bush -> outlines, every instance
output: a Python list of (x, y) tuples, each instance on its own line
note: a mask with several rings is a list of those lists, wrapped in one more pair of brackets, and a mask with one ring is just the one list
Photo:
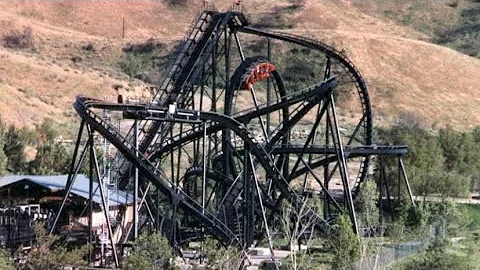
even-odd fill
[(417, 255), (416, 255), (403, 265), (399, 265), (398, 269), (416, 269), (420, 270), (441, 269), (472, 269), (470, 265), (467, 263), (466, 259), (456, 254), (450, 254), (445, 251), (445, 247), (441, 246), (439, 247), (433, 246), (426, 251)]
[(207, 259), (207, 263), (208, 269), (239, 269), (239, 267), (242, 263), (244, 258), (243, 253), (232, 247), (224, 247), (218, 240), (208, 237), (207, 237), (204, 243), (204, 254)]
[(190, 0), (167, 0), (167, 4), (174, 6), (186, 6), (189, 1)]
[(89, 43), (86, 45), (82, 46), (82, 49), (89, 52), (95, 53), (95, 51), (96, 51), (94, 46), (93, 43)]
[(13, 30), (9, 33), (3, 36), (3, 38), (4, 46), (10, 48), (21, 49), (32, 48), (34, 45), (32, 30), (30, 27), (26, 27), (28, 28), (24, 28), (23, 32), (22, 32), (18, 30)]
[(147, 40), (147, 41), (143, 43), (127, 44), (127, 46), (122, 49), (125, 53), (142, 54), (150, 53), (155, 52), (155, 51), (164, 49), (166, 46), (165, 44), (156, 40), (152, 38), (151, 38)]
[(457, 23), (446, 29), (441, 29), (435, 33), (435, 37), (433, 42), (450, 47), (465, 54), (475, 57), (480, 57), (480, 51), (478, 48), (478, 38), (480, 34), (480, 25), (479, 21), (480, 15), (480, 6), (478, 6), (479, 1), (471, 1), (478, 4), (473, 4), (461, 11)]
[(28, 253), (24, 255), (20, 254), (18, 269), (67, 269), (61, 266), (85, 266), (89, 264), (83, 259), (88, 253), (88, 247), (87, 245), (71, 248), (61, 243), (58, 236), (51, 235), (47, 234), (45, 227), (43, 222), (35, 222), (34, 227), (34, 231), (36, 236), (36, 240), (31, 249)]
[(5, 270), (14, 270), (16, 269), (12, 262), (9, 260), (9, 256), (7, 252), (5, 250), (1, 249), (0, 250), (0, 269)]
[(139, 74), (142, 69), (142, 62), (140, 58), (132, 54), (127, 54), (127, 55), (120, 64), (121, 69), (128, 75), (133, 78), (137, 76)]
[(164, 59), (160, 56), (165, 48), (165, 44), (150, 38), (145, 42), (141, 43), (129, 44), (123, 48), (123, 52), (125, 53), (120, 62), (120, 68), (128, 75), (132, 78), (136, 78), (146, 82), (155, 84), (160, 82), (161, 73), (157, 70), (162, 70), (163, 68)]
[(455, 8), (458, 7), (459, 3), (459, 0), (455, 0), (454, 2), (448, 4), (448, 6)]
[(159, 234), (156, 233), (151, 235), (143, 234), (133, 243), (133, 252), (127, 259), (124, 263), (122, 269), (131, 270), (170, 269), (169, 260), (174, 256), (173, 251), (169, 244), (167, 238)]

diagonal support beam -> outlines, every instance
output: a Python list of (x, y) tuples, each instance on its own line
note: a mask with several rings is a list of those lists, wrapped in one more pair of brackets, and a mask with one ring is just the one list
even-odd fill
[(403, 160), (400, 156), (399, 158), (399, 163), (401, 171), (403, 175), (403, 176), (407, 189), (411, 202), (414, 207), (416, 207), (416, 205), (414, 201), (412, 193), (409, 182), (406, 172), (405, 167), (403, 161)]
[[(115, 262), (115, 267), (119, 267), (118, 255), (116, 250), (116, 246), (114, 242), (112, 229), (108, 215), (108, 211), (106, 202), (105, 197), (105, 193), (103, 189), (103, 184), (99, 180), (98, 185), (100, 192), (102, 204), (103, 211), (107, 226), (109, 237), (110, 243), (112, 247), (113, 254)], [(99, 166), (97, 155), (97, 154), (93, 145), (94, 144), (91, 145), (94, 159), (95, 171), (98, 179), (101, 179), (100, 175)], [(89, 180), (93, 182), (93, 179)]]
[(356, 218), (355, 207), (354, 209), (353, 199), (349, 182), (348, 167), (347, 168), (346, 158), (343, 145), (342, 140), (340, 133), (336, 114), (335, 103), (333, 96), (334, 95), (330, 95), (331, 110), (332, 116), (330, 120), (333, 133), (334, 143), (335, 141), (337, 155), (340, 166), (340, 172), (343, 184), (344, 192), (347, 201), (350, 214), (351, 221), (353, 226), (354, 233), (358, 235), (358, 223)]
[(67, 200), (71, 192), (72, 187), (85, 158), (88, 147), (90, 140), (87, 141), (82, 152), (78, 163), (75, 169), (75, 164), (81, 140), (81, 136), (86, 122), (82, 120), (78, 135), (77, 136), (77, 140), (69, 171), (69, 173), (65, 189), (67, 190), (61, 204), (60, 208), (55, 218), (55, 220), (49, 232), (50, 236), (54, 232), (60, 216), (65, 206)]

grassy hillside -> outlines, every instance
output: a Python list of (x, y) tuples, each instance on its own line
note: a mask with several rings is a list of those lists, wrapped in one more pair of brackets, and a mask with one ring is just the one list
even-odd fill
[[(103, 98), (111, 98), (117, 94), (115, 88), (128, 97), (149, 99), (149, 85), (135, 77), (151, 82), (159, 80), (161, 70), (176, 42), (184, 37), (188, 28), (201, 9), (201, 1), (164, 0), (131, 2), (110, 1), (100, 2), (46, 2), (12, 1), (0, 3), (0, 37), (24, 33), (25, 29), (31, 29), (33, 45), (23, 49), (0, 46), (0, 102), (2, 118), (19, 125), (33, 125), (40, 122), (46, 116), (55, 116), (58, 122), (71, 123), (76, 119), (71, 106), (76, 94), (83, 94)], [(432, 43), (436, 41), (451, 46), (457, 39), (436, 40), (441, 32), (456, 28), (462, 22), (458, 18), (477, 4), (468, 1), (440, 0), (403, 1), (351, 0), (334, 1), (290, 0), (268, 1), (248, 0), (242, 6), (251, 17), (253, 25), (314, 37), (345, 51), (365, 76), (372, 98), (376, 120), (388, 125), (398, 118), (416, 119), (427, 126), (451, 124), (460, 129), (470, 128), (480, 123), (480, 81), (476, 79), (480, 71), (480, 60)], [(128, 56), (135, 53), (135, 44), (144, 44), (148, 40), (154, 41), (154, 48), (141, 56), (139, 61), (132, 63)], [(228, 9), (229, 1), (212, 1), (222, 10)], [(149, 65), (148, 73), (140, 72)], [(155, 66), (149, 64), (153, 58)]]
[(371, 14), (375, 16), (390, 19), (402, 25), (408, 26), (427, 35), (429, 41), (452, 48), (465, 54), (479, 58), (480, 56), (480, 50), (478, 47), (478, 38), (480, 34), (480, 2), (476, 0), (424, 0), (420, 1), (412, 0), (397, 1), (389, 0), (368, 0), (364, 1), (353, 1), (354, 5), (364, 12)]

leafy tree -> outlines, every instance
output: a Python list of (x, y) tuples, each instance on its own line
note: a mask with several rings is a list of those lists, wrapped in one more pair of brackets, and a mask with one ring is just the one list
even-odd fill
[(476, 127), (472, 132), (472, 137), (474, 141), (477, 145), (480, 144), (480, 126)]
[(7, 163), (8, 159), (7, 157), (1, 148), (1, 147), (3, 143), (1, 141), (0, 143), (0, 177), (4, 175), (5, 175), (6, 171)]
[(69, 162), (70, 157), (65, 147), (58, 143), (52, 141), (48, 141), (47, 143), (43, 145), (38, 148), (36, 158), (29, 165), (29, 169), (30, 173), (44, 175), (63, 174), (68, 172)]
[(447, 250), (450, 244), (448, 238), (454, 236), (465, 228), (469, 222), (465, 212), (454, 203), (450, 201), (443, 201), (439, 203), (430, 203), (420, 204), (415, 207), (410, 207), (406, 212), (405, 221), (406, 231), (410, 232), (410, 236), (417, 240), (421, 241), (428, 246), (426, 250), (391, 266), (390, 269), (472, 269), (461, 256), (452, 253)]
[[(381, 144), (409, 145), (409, 153), (404, 158), (406, 169), (409, 176), (413, 191), (416, 194), (421, 193), (416, 189), (422, 184), (420, 179), (424, 179), (425, 172), (439, 171), (443, 171), (444, 167), (444, 158), (442, 149), (436, 137), (417, 126), (400, 125), (389, 128), (391, 129), (382, 129), (378, 131), (378, 137)], [(387, 177), (387, 179), (396, 179), (396, 177)], [(394, 185), (395, 187), (395, 183), (390, 183)]]
[(463, 174), (471, 174), (480, 169), (480, 162), (478, 162), (480, 158), (480, 143), (475, 143), (474, 133), (460, 132), (453, 130), (452, 126), (447, 126), (447, 128), (439, 130), (438, 140), (443, 150), (443, 154), (445, 157), (445, 166), (448, 171), (458, 171)]
[(417, 206), (410, 206), (405, 213), (404, 223), (407, 228), (410, 229), (421, 228), (425, 226), (428, 218), (427, 212), (426, 214), (424, 210), (423, 204), (421, 204)]
[(431, 243), (429, 247), (424, 251), (411, 257), (404, 262), (394, 265), (395, 269), (417, 269), (421, 270), (444, 269), (473, 269), (468, 263), (465, 258), (463, 258), (457, 254), (451, 253), (446, 250), (451, 244), (447, 241), (442, 240), (444, 239), (434, 238)]
[(443, 155), (445, 156), (445, 165), (447, 170), (452, 170), (457, 167), (457, 166), (463, 158), (463, 153), (461, 148), (460, 139), (460, 134), (453, 130), (451, 126), (448, 127), (439, 131), (439, 141), (443, 151)]
[(133, 244), (133, 252), (127, 259), (124, 263), (122, 269), (131, 270), (169, 269), (169, 261), (173, 256), (173, 251), (169, 244), (168, 239), (159, 234), (155, 233), (150, 235), (144, 234), (140, 235), (137, 240)]
[(437, 230), (441, 235), (444, 238), (448, 236), (454, 236), (461, 231), (466, 228), (469, 222), (464, 208), (459, 208), (456, 203), (449, 201), (443, 201), (439, 203), (426, 204), (424, 211), (428, 212), (428, 224), (438, 228)]
[(3, 176), (6, 172), (8, 160), (8, 158), (4, 152), (5, 141), (7, 126), (5, 122), (4, 123), (0, 117), (0, 176)]
[(32, 246), (32, 248), (21, 261), (19, 267), (23, 269), (41, 270), (46, 269), (63, 269), (63, 266), (85, 266), (89, 264), (83, 258), (88, 252), (88, 247), (86, 245), (76, 249), (67, 249), (67, 247), (63, 245), (57, 245), (58, 236), (50, 235), (46, 234), (43, 222), (36, 222), (34, 226), (36, 237), (36, 242)]
[(334, 259), (332, 263), (332, 268), (338, 268), (346, 266), (359, 259), (360, 257), (360, 241), (357, 235), (355, 235), (352, 229), (352, 225), (349, 218), (344, 215), (340, 215), (337, 219), (333, 227), (333, 231), (330, 235), (330, 242), (334, 255)]
[(54, 120), (50, 118), (44, 118), (43, 122), (36, 128), (37, 131), (40, 135), (42, 138), (43, 136), (46, 141), (53, 141), (58, 135), (56, 124)]
[(378, 225), (380, 216), (379, 209), (377, 206), (377, 202), (379, 197), (379, 193), (377, 189), (377, 184), (373, 181), (368, 180), (363, 183), (358, 195), (356, 198), (356, 205), (355, 209), (358, 211), (361, 222), (363, 227), (373, 227)]
[(443, 151), (436, 137), (425, 130), (417, 126), (398, 125), (387, 129), (382, 129), (378, 130), (378, 136), (379, 142), (383, 144), (408, 145), (409, 149), (409, 153), (405, 158), (406, 167), (410, 174), (426, 170), (430, 171), (437, 170), (442, 170), (444, 165)]
[(3, 150), (4, 148), (4, 135), (1, 129), (1, 125), (0, 128), (0, 176), (3, 176), (6, 172), (7, 165), (8, 159)]
[[(80, 173), (87, 175), (89, 175), (90, 171), (90, 156), (89, 152), (87, 152), (82, 165), (80, 169)], [(104, 157), (104, 153), (102, 148), (96, 148), (95, 150), (97, 157), (98, 164), (100, 169), (101, 168), (103, 167)]]
[[(363, 182), (360, 190), (356, 197), (355, 204), (356, 204), (355, 208), (358, 214), (359, 226), (364, 233), (371, 236), (375, 236), (379, 233), (378, 229), (380, 224), (380, 210), (377, 204), (379, 196), (379, 191), (378, 191), (376, 182), (372, 180), (368, 180)], [(361, 254), (362, 258), (376, 251), (377, 247), (374, 241), (370, 241), (369, 237), (361, 240)]]
[(128, 258), (124, 264), (125, 265), (121, 268), (127, 270), (143, 270), (154, 269), (148, 258), (144, 257), (146, 256), (142, 256), (131, 254)]
[(405, 224), (407, 228), (413, 232), (418, 240), (419, 235), (425, 243), (431, 242), (434, 244), (439, 244), (434, 242), (442, 242), (449, 237), (454, 236), (468, 226), (469, 220), (465, 209), (459, 207), (451, 201), (446, 200), (438, 203), (423, 203), (409, 209), (405, 218)]
[(417, 174), (417, 179), (412, 185), (417, 194), (422, 194), (425, 198), (430, 195), (440, 195), (443, 200), (449, 197), (465, 197), (468, 195), (469, 189), (471, 185), (471, 178), (453, 171), (451, 172), (439, 171), (435, 171), (431, 172), (425, 172)]
[(379, 130), (379, 138), (382, 144), (405, 144), (409, 146), (409, 154), (404, 158), (412, 189), (414, 194), (420, 194), (426, 197), (432, 195), (441, 195), (443, 198), (455, 196), (467, 196), (470, 186), (477, 186), (478, 182), (480, 183), (480, 127), (470, 132), (459, 132), (450, 127), (439, 130), (438, 136), (424, 130), (416, 126), (400, 125), (387, 129)]
[(14, 127), (16, 126), (10, 125), (4, 136), (4, 141), (3, 150), (8, 159), (7, 164), (7, 170), (13, 173), (22, 173), (25, 168), (25, 158), (24, 153), (25, 149), (25, 145), (18, 133), (18, 130)]

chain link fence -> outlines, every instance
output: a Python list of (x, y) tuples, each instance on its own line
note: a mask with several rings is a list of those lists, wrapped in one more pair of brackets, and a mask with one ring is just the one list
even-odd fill
[(411, 241), (409, 242), (387, 246), (384, 247), (382, 251), (374, 255), (367, 257), (348, 266), (342, 269), (349, 270), (361, 270), (365, 269), (374, 270), (378, 270), (385, 269), (393, 263), (414, 253), (417, 253), (424, 250), (426, 246), (422, 242), (418, 241)]

